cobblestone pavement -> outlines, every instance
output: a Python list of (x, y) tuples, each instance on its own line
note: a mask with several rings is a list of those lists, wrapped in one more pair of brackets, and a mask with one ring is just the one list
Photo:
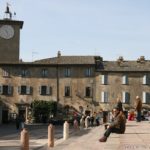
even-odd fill
[[(57, 150), (150, 150), (150, 123), (149, 121), (137, 122), (133, 121), (129, 121), (128, 120), (125, 134), (111, 134), (106, 143), (101, 143), (97, 140), (103, 135), (104, 131), (104, 127), (102, 126), (85, 129), (81, 131), (75, 131), (71, 130), (71, 134), (72, 133), (70, 138), (64, 141), (62, 138), (62, 127), (56, 127), (55, 132), (56, 130), (55, 141), (55, 146), (52, 148), (47, 148), (47, 126), (42, 126), (32, 127), (29, 129), (30, 133), (30, 150), (50, 150), (48, 149)], [(0, 150), (19, 150), (20, 148), (20, 132), (16, 131), (14, 126), (10, 125), (6, 125), (4, 126), (0, 126)]]

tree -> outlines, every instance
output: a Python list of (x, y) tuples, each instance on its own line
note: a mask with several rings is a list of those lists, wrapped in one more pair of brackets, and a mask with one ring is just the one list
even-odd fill
[(38, 100), (34, 100), (31, 104), (33, 115), (34, 119), (35, 117), (35, 122), (41, 122), (46, 123), (48, 120), (50, 116), (51, 115), (55, 116), (57, 111), (57, 103), (53, 101), (48, 101)]

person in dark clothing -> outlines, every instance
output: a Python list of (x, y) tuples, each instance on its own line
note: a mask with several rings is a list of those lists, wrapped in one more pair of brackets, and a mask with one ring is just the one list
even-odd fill
[(117, 107), (120, 109), (118, 110), (123, 112), (122, 102), (121, 101), (119, 97), (117, 99), (117, 103), (116, 107)]
[(111, 133), (115, 133), (122, 134), (126, 131), (125, 130), (126, 119), (123, 112), (121, 110), (120, 112), (118, 107), (116, 107), (113, 109), (114, 115), (115, 116), (113, 122), (108, 125), (103, 137), (99, 139), (99, 142), (106, 142), (107, 140), (107, 139)]
[(142, 102), (139, 96), (136, 96), (136, 104), (135, 109), (137, 112), (137, 119), (136, 117), (138, 123), (139, 122), (141, 121), (141, 114), (142, 106)]
[(17, 114), (16, 118), (15, 122), (16, 120), (16, 129), (18, 130), (20, 127), (20, 118)]

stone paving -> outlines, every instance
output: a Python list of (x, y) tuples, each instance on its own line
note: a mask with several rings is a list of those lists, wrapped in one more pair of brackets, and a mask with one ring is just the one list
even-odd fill
[[(79, 133), (75, 135), (66, 141), (64, 141), (61, 143), (56, 145), (53, 149), (54, 150), (150, 150), (150, 123), (149, 121), (145, 121), (138, 123), (134, 121), (128, 121), (127, 124), (127, 126), (125, 134), (111, 134), (106, 143), (101, 143), (97, 140), (103, 135), (104, 131), (104, 127), (103, 126), (94, 128), (82, 133)], [(49, 149), (46, 146), (40, 150), (42, 150)]]
[[(150, 122), (148, 121), (139, 122), (131, 121), (127, 121), (127, 125), (125, 134), (111, 134), (106, 143), (101, 143), (97, 140), (103, 135), (104, 131), (104, 126), (102, 125), (98, 127), (88, 128), (90, 129), (85, 129), (81, 131), (72, 132), (71, 137), (68, 139), (64, 141), (62, 138), (62, 127), (56, 129), (57, 137), (57, 139), (55, 135), (55, 146), (52, 148), (47, 148), (47, 126), (45, 129), (45, 127), (34, 129), (31, 130), (30, 143), (30, 150), (51, 150), (49, 149), (56, 150), (150, 150)], [(19, 150), (20, 148), (20, 138), (19, 140), (20, 133), (13, 128), (6, 125), (5, 127), (0, 126), (0, 150)]]
[[(3, 124), (5, 125), (0, 125), (0, 150), (16, 150), (20, 149), (20, 136), (21, 130), (16, 130), (15, 124)], [(30, 139), (30, 150), (33, 150), (38, 149), (42, 147), (47, 143), (48, 125), (48, 124), (45, 125), (41, 124), (38, 124), (34, 125), (26, 126), (27, 130), (28, 128)], [(56, 126), (55, 129), (55, 140), (62, 138), (63, 134), (63, 130), (62, 126)]]

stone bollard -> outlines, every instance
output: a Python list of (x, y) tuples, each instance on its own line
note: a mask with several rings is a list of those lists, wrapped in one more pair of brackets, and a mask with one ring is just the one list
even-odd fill
[(69, 125), (67, 121), (66, 120), (64, 124), (63, 135), (63, 139), (65, 140), (69, 138)]
[(48, 147), (54, 147), (54, 127), (51, 123), (48, 127)]
[(27, 130), (27, 129), (24, 128), (21, 132), (21, 150), (29, 150), (29, 134)]

